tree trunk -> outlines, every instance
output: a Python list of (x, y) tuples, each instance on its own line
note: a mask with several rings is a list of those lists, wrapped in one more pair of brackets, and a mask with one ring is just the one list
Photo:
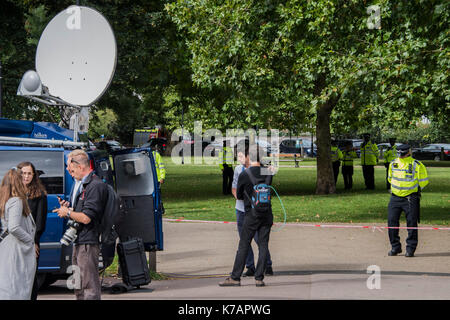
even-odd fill
[(331, 158), (331, 143), (330, 120), (331, 113), (337, 101), (330, 101), (330, 100), (317, 109), (316, 132), (317, 140), (317, 175), (316, 194), (332, 194), (336, 192), (336, 188), (334, 180)]

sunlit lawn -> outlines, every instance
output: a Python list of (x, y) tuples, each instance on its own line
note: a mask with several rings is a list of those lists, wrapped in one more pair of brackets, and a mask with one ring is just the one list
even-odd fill
[[(337, 193), (333, 195), (321, 196), (315, 195), (316, 170), (314, 161), (305, 161), (300, 163), (301, 168), (280, 168), (278, 173), (273, 180), (273, 184), (280, 196), (286, 209), (288, 222), (362, 222), (385, 223), (387, 218), (387, 207), (390, 196), (385, 187), (385, 168), (381, 166), (375, 169), (376, 191), (365, 190), (361, 167), (355, 166), (353, 180), (353, 190), (349, 191), (344, 190), (342, 175), (338, 177)], [(190, 164), (178, 165), (173, 163), (170, 157), (164, 157), (167, 171), (166, 181), (162, 187), (163, 200), (166, 211), (165, 218), (178, 218), (229, 221), (235, 221), (235, 201), (233, 197), (222, 195), (222, 177), (218, 165), (198, 165)], [(421, 202), (421, 224), (450, 225), (450, 167), (431, 167), (431, 163), (435, 165), (448, 165), (448, 162), (437, 163), (433, 162), (427, 163), (430, 183), (424, 190)], [(278, 201), (275, 197), (272, 202), (275, 221), (280, 223), (285, 219)]]

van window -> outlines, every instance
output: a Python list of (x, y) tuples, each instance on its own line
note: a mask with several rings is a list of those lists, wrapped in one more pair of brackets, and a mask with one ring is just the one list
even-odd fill
[(116, 174), (116, 179), (117, 193), (121, 196), (136, 196), (151, 195), (154, 191), (153, 174), (149, 156), (144, 152), (140, 153), (135, 153), (116, 155), (114, 158), (114, 167)]
[(48, 194), (60, 194), (64, 193), (64, 162), (63, 151), (56, 150), (44, 150), (40, 149), (38, 150), (0, 150), (0, 178), (3, 179), (4, 174), (13, 167), (17, 166), (20, 162), (27, 161), (33, 163), (37, 171), (42, 171), (40, 178), (46, 188)]

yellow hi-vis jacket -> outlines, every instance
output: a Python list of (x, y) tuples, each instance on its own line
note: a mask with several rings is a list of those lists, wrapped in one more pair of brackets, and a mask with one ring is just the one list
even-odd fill
[(396, 159), (397, 157), (397, 147), (395, 144), (393, 147), (389, 147), (384, 154), (384, 163), (389, 163)]
[(226, 147), (219, 151), (219, 153), (218, 157), (220, 169), (223, 170), (224, 170), (224, 165), (222, 164), (226, 164), (231, 167), (233, 167), (232, 166), (234, 162), (234, 156), (232, 148), (228, 147)]
[(343, 155), (341, 151), (338, 147), (334, 146), (331, 146), (331, 161), (334, 162), (339, 161), (343, 159)]
[(357, 155), (355, 151), (351, 150), (350, 151), (344, 150), (342, 154), (343, 154), (343, 158), (342, 165), (345, 166), (353, 166), (353, 159), (356, 159), (357, 157)]
[(158, 182), (162, 181), (160, 180), (165, 180), (165, 173), (166, 175), (165, 167), (164, 163), (163, 163), (161, 155), (157, 152), (156, 151), (152, 151), (153, 157), (154, 157), (157, 175)]
[(375, 165), (378, 163), (379, 151), (377, 145), (372, 143), (370, 140), (369, 142), (363, 146), (362, 144), (360, 149), (361, 153), (361, 165)]
[(390, 163), (388, 173), (388, 181), (391, 185), (391, 190), (394, 195), (401, 197), (405, 197), (424, 188), (429, 182), (426, 167), (419, 161), (414, 159), (410, 156), (403, 158), (397, 158)]

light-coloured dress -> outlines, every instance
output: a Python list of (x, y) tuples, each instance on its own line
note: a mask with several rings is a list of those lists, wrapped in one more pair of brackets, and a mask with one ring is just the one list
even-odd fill
[(23, 300), (30, 299), (36, 268), (36, 258), (34, 242), (35, 224), (31, 214), (24, 217), (22, 200), (16, 196), (8, 200), (5, 206), (5, 213), (2, 219), (2, 232), (7, 229), (9, 234), (0, 244), (0, 300)]

